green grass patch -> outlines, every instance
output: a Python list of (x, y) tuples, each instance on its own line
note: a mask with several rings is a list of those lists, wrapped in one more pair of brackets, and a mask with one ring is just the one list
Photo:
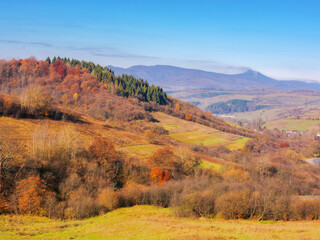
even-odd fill
[(319, 239), (319, 221), (283, 222), (276, 222), (266, 221), (262, 222), (251, 220), (231, 220), (183, 218), (174, 217), (171, 210), (152, 206), (135, 206), (130, 208), (123, 208), (108, 213), (104, 215), (84, 220), (62, 221), (39, 217), (21, 216), (0, 216), (0, 239), (4, 239), (8, 240), (15, 239), (91, 239), (95, 240), (106, 239), (156, 239), (160, 240), (165, 239), (237, 239), (243, 240), (264, 239), (277, 239), (281, 240), (288, 239), (292, 240), (305, 239)]
[(174, 129), (181, 128), (181, 126), (176, 124), (164, 124), (162, 125), (165, 130), (170, 130)]
[(185, 131), (187, 132), (172, 133), (169, 135), (179, 141), (189, 144), (204, 145), (204, 146), (217, 144), (220, 143), (226, 142), (228, 140), (221, 138), (218, 137), (214, 134), (207, 134), (202, 132), (196, 131)]
[(245, 143), (251, 138), (243, 137), (239, 139), (233, 141), (233, 143), (227, 145), (227, 148), (232, 151), (238, 150), (243, 148), (245, 145)]
[(220, 164), (215, 163), (204, 160), (203, 159), (200, 165), (200, 167), (207, 169), (212, 169), (219, 172), (223, 170), (224, 168), (224, 166)]

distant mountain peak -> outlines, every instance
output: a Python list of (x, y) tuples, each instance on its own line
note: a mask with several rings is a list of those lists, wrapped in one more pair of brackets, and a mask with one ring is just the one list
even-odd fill
[(256, 77), (260, 75), (264, 75), (259, 72), (255, 71), (251, 69), (250, 69), (246, 71), (241, 74), (242, 75), (243, 75), (249, 76)]

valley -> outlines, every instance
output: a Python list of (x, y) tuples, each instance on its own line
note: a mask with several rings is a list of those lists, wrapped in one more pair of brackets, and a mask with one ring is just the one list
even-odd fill
[(251, 105), (257, 107), (264, 106), (259, 110), (243, 108), (243, 111), (233, 112), (226, 111), (222, 108), (220, 113), (214, 115), (222, 117), (229, 121), (241, 122), (262, 121), (268, 129), (277, 128), (280, 130), (291, 130), (304, 131), (309, 129), (318, 125), (320, 105), (319, 98), (320, 96), (319, 92), (307, 90), (293, 91), (285, 91), (277, 89), (254, 89), (256, 90), (244, 91), (217, 91), (205, 90), (174, 92), (173, 96), (188, 102), (195, 103), (200, 108), (204, 110), (210, 110), (210, 106), (219, 103), (227, 103), (233, 100), (238, 99), (252, 103)]

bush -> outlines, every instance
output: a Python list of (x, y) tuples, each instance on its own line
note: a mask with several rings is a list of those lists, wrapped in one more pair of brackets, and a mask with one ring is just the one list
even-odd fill
[(111, 211), (117, 208), (119, 204), (118, 202), (119, 202), (117, 194), (115, 193), (113, 189), (109, 188), (102, 189), (98, 196), (97, 200), (99, 204), (103, 207), (105, 212), (107, 211)]
[(291, 215), (291, 219), (298, 220), (310, 220), (319, 219), (320, 215), (320, 200), (318, 199), (303, 199), (295, 198), (297, 199), (292, 199), (290, 203)]
[(290, 198), (287, 196), (278, 196), (270, 207), (271, 209), (272, 214), (272, 218), (275, 220), (289, 220), (292, 213), (291, 214), (290, 203)]
[(175, 214), (180, 217), (188, 217), (192, 216), (201, 217), (213, 217), (215, 213), (214, 207), (215, 205), (215, 197), (212, 191), (209, 190), (198, 192), (184, 196), (182, 200), (182, 204), (175, 209)]
[(130, 183), (125, 186), (125, 187), (118, 191), (119, 207), (127, 207), (136, 205), (141, 203), (142, 190), (142, 186), (136, 184)]
[(250, 192), (247, 190), (237, 190), (239, 191), (234, 191), (224, 194), (220, 197), (217, 199), (215, 209), (218, 212), (225, 218), (228, 219), (249, 218), (251, 214), (250, 209)]
[(86, 218), (94, 216), (98, 214), (100, 209), (99, 208), (98, 204), (96, 202), (85, 189), (81, 188), (74, 192), (70, 195), (70, 199), (68, 201), (68, 207), (65, 211), (64, 214), (66, 218), (78, 218), (76, 219)]

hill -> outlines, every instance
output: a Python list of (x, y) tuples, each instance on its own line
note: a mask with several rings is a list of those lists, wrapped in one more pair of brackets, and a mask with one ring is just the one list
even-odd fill
[(282, 81), (271, 78), (253, 70), (249, 70), (243, 73), (235, 74), (225, 74), (205, 71), (194, 69), (189, 69), (172, 66), (163, 65), (147, 66), (138, 65), (127, 68), (121, 68), (112, 66), (108, 66), (113, 69), (116, 75), (129, 74), (139, 78), (149, 79), (147, 80), (153, 84), (160, 85), (168, 91), (175, 91), (201, 89), (214, 89), (239, 90), (257, 88), (276, 88), (284, 90), (294, 90), (301, 89), (320, 90), (320, 84), (316, 83), (310, 83), (299, 81)]

